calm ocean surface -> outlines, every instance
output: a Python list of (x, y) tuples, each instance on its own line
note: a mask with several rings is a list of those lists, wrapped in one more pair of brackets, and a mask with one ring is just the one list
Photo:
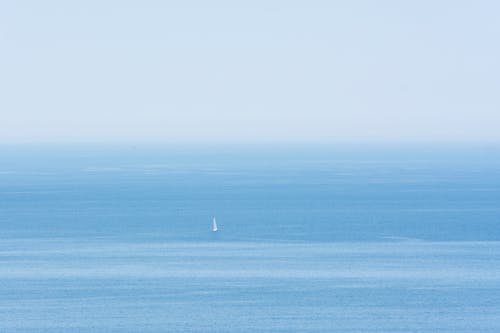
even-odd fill
[[(139, 332), (500, 332), (500, 146), (383, 146), (212, 147), (132, 147), (0, 147), (0, 332), (67, 332), (72, 333)], [(220, 232), (211, 232), (212, 215), (217, 217)]]

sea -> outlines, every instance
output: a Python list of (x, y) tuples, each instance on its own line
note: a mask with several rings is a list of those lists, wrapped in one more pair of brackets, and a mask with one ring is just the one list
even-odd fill
[[(208, 145), (4, 145), (0, 147), (0, 333), (60, 333), (263, 332), (392, 332), (500, 332), (500, 145), (468, 144)], [(216, 218), (220, 231), (212, 233), (212, 217)]]

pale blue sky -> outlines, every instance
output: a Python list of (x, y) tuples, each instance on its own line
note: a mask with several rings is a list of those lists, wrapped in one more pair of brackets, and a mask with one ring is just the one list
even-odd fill
[(500, 1), (180, 1), (88, 1), (4, 1), (0, 3), (0, 142), (237, 142), (454, 141), (500, 141)]

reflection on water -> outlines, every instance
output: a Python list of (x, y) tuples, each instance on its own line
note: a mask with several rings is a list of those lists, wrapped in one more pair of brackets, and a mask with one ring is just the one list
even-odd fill
[(163, 242), (131, 243), (115, 240), (51, 239), (6, 240), (0, 247), (0, 332), (168, 332), (172, 331), (203, 332), (346, 332), (463, 331), (497, 332), (500, 328), (500, 242), (419, 242), (411, 241), (375, 243), (286, 243), (278, 244), (243, 242), (167, 243)]

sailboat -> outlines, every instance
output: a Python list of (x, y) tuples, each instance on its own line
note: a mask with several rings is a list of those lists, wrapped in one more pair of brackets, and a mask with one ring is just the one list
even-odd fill
[(217, 232), (218, 230), (218, 228), (215, 217), (213, 219), (213, 226), (212, 230), (213, 232)]

